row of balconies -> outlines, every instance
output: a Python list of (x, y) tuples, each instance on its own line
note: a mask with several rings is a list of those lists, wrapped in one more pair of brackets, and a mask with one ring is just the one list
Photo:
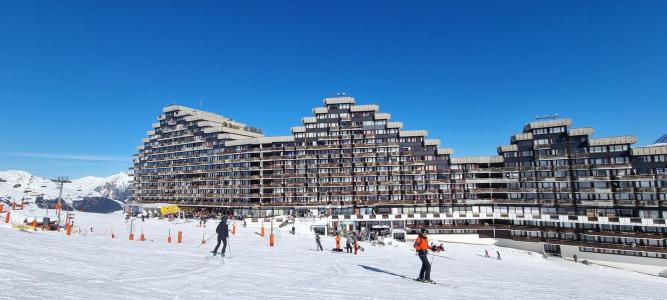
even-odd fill
[[(667, 192), (666, 188), (613, 188), (609, 189), (591, 188), (573, 188), (575, 189), (567, 188), (476, 188), (466, 189), (454, 188), (450, 189), (454, 192), (483, 193), (517, 193), (521, 192), (534, 193), (538, 192), (543, 193), (567, 193), (571, 192), (580, 193), (663, 193)], [(397, 181), (385, 181), (329, 182), (319, 182), (307, 184), (307, 183), (300, 184), (286, 183), (290, 186), (324, 186), (331, 185), (335, 186), (342, 185), (411, 185), (416, 183), (433, 184), (432, 180), (411, 180), (409, 181), (403, 180)], [(198, 180), (196, 179), (151, 179), (143, 178), (138, 181), (153, 182), (169, 182), (173, 181), (180, 182)], [(221, 180), (235, 180), (258, 179), (266, 180), (267, 179), (256, 175), (248, 176), (226, 177), (218, 178)], [(288, 178), (311, 178), (303, 174), (284, 174), (277, 179)], [(199, 180), (215, 180), (212, 178), (202, 178)]]
[[(406, 220), (410, 219), (417, 220), (432, 220), (437, 219), (444, 220), (451, 219), (455, 220), (460, 219), (495, 219), (537, 221), (550, 222), (573, 223), (603, 224), (616, 225), (653, 226), (661, 227), (665, 227), (665, 219), (640, 218), (620, 217), (593, 217), (577, 215), (542, 215), (538, 214), (534, 215), (521, 215), (506, 213), (485, 213), (463, 212), (447, 212), (445, 213), (423, 213), (390, 215), (337, 215), (331, 216), (331, 220), (375, 220), (379, 219), (384, 220)], [(507, 228), (520, 225), (493, 225), (496, 226), (507, 226)], [(538, 227), (524, 226), (527, 228), (540, 228)]]

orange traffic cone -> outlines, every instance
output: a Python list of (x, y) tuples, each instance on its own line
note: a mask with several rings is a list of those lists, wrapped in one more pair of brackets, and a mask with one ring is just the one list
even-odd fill
[(16, 202), (12, 202), (11, 206), (12, 204), (12, 210), (16, 210)]
[(11, 212), (7, 211), (5, 219), (5, 223), (9, 223), (10, 219), (10, 213)]
[(170, 229), (168, 235), (167, 243), (171, 243), (172, 242), (172, 238), (170, 233)]
[(71, 224), (67, 223), (69, 224), (66, 224), (66, 235), (69, 236), (71, 235), (71, 228), (72, 228)]
[(273, 247), (274, 245), (274, 234), (270, 234), (270, 238), (269, 241), (270, 247)]
[(233, 224), (231, 233), (234, 234), (236, 233), (236, 226), (237, 225)]
[(182, 243), (182, 231), (178, 231), (177, 238), (177, 243)]
[(24, 200), (22, 200), (20, 205), (20, 209), (23, 210), (24, 208)]
[(201, 243), (203, 246), (206, 242), (205, 238), (205, 234), (203, 232), (202, 234), (202, 238)]
[(135, 234), (131, 233), (129, 235), (129, 240), (134, 240), (134, 235)]
[(4, 205), (2, 204), (0, 204), (0, 213), (2, 213), (4, 209)]
[(265, 233), (264, 227), (263, 226), (261, 227), (260, 236), (264, 237)]

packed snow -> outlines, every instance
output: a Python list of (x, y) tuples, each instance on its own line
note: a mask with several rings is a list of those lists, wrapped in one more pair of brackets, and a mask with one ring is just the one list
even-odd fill
[[(202, 238), (211, 236), (218, 221), (210, 221), (206, 228), (199, 228), (197, 221), (147, 219), (144, 223), (138, 218), (131, 222), (135, 232), (135, 241), (128, 240), (130, 224), (122, 214), (99, 214), (75, 212), (73, 233), (19, 230), (3, 222), (0, 226), (0, 252), (2, 256), (0, 267), (0, 298), (21, 299), (255, 299), (401, 299), (417, 296), (423, 299), (476, 298), (513, 299), (517, 298), (642, 299), (663, 299), (667, 291), (667, 279), (616, 269), (578, 264), (558, 258), (543, 258), (540, 254), (498, 247), (446, 243), (443, 257), (433, 257), (432, 279), (440, 284), (434, 285), (412, 281), (419, 273), (420, 261), (408, 244), (396, 242), (388, 246), (374, 246), (362, 242), (365, 250), (357, 255), (329, 251), (336, 245), (332, 237), (321, 237), (325, 251), (315, 251), (314, 237), (307, 224), (297, 226), (296, 235), (276, 230), (276, 245), (269, 248), (269, 224), (265, 224), (266, 237), (259, 236), (260, 224), (249, 222), (246, 229), (236, 220), (237, 234), (230, 236), (226, 259), (211, 256), (215, 238), (201, 246)], [(18, 223), (29, 215), (44, 211), (34, 210), (12, 211), (12, 222)], [(502, 260), (481, 257), (485, 248), (494, 256), (497, 249), (501, 254)], [(183, 244), (175, 243), (178, 230), (183, 232)], [(166, 243), (169, 232), (174, 240), (171, 244)], [(147, 241), (138, 241), (143, 230)]]
[[(59, 184), (45, 178), (33, 175), (24, 171), (9, 170), (5, 171), (0, 171), (0, 199), (11, 200), (18, 202), (22, 199), (33, 200), (40, 196), (46, 199), (54, 199), (58, 198), (59, 192)], [(131, 187), (131, 178), (129, 174), (123, 172), (107, 177), (99, 177), (89, 176), (72, 180), (64, 185), (63, 192), (63, 200), (69, 203), (88, 197), (105, 197), (117, 200), (124, 201), (122, 193)]]

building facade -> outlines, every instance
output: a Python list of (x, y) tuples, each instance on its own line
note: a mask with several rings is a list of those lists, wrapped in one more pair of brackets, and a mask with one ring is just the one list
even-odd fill
[(390, 114), (379, 112), (378, 105), (357, 105), (353, 97), (337, 96), (324, 99), (324, 106), (313, 108), (313, 116), (301, 118), (302, 126), (291, 128), (292, 135), (267, 137), (259, 130), (219, 115), (175, 105), (165, 107), (140, 147), (134, 161), (134, 203), (169, 203), (192, 208), (225, 208), (237, 214), (258, 217), (282, 215), (326, 215), (336, 226), (345, 224), (354, 228), (380, 226), (403, 230), (408, 234), (423, 228), (435, 233), (475, 234), (500, 239), (544, 243), (547, 251), (558, 252), (559, 245), (577, 245), (581, 251), (667, 259), (667, 191), (667, 145), (635, 147), (636, 138), (632, 136), (593, 138), (593, 128), (574, 128), (570, 119), (543, 120), (527, 123), (521, 132), (512, 136), (509, 144), (498, 147), (498, 155), (479, 157), (452, 157), (453, 149), (440, 147), (439, 139), (429, 139), (425, 130), (404, 130), (401, 122), (392, 121)]

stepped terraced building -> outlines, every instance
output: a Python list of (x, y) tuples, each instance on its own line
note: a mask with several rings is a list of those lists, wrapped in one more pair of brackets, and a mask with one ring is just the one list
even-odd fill
[(466, 234), (503, 240), (519, 244), (527, 241), (555, 254), (570, 251), (635, 256), (664, 262), (667, 257), (666, 225), (667, 211), (667, 145), (632, 147), (636, 140), (634, 136), (592, 138), (593, 128), (574, 128), (569, 118), (526, 123), (522, 131), (512, 136), (509, 144), (498, 147), (498, 155), (479, 157), (452, 157), (453, 149), (440, 147), (439, 139), (429, 139), (425, 130), (404, 130), (401, 122), (392, 121), (390, 114), (379, 112), (378, 105), (357, 105), (353, 97), (337, 96), (324, 99), (324, 106), (313, 109), (313, 116), (302, 118), (303, 126), (293, 127), (289, 136), (264, 137), (261, 131), (219, 115), (177, 105), (166, 106), (139, 148), (134, 161), (134, 202), (139, 204), (170, 203), (196, 208), (226, 208), (238, 215), (261, 217), (291, 214), (302, 215), (326, 215), (335, 226), (391, 228), (393, 232), (411, 234), (424, 227), (435, 234)]

